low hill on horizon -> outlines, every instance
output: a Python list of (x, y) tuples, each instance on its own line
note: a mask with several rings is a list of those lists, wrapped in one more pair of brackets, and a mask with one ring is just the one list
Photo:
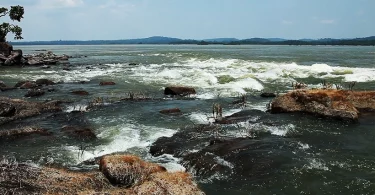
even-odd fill
[(134, 39), (110, 40), (88, 40), (84, 41), (80, 40), (67, 40), (45, 41), (23, 41), (9, 42), (13, 45), (89, 45), (112, 44), (190, 44), (207, 45), (212, 44), (235, 45), (246, 45), (250, 44), (267, 45), (375, 45), (375, 36), (371, 36), (367, 37), (350, 39), (335, 39), (331, 38), (313, 39), (308, 39), (290, 40), (279, 38), (251, 38), (247, 39), (225, 38), (216, 38), (199, 40), (189, 39), (184, 39), (168, 37), (158, 36), (153, 36), (153, 37)]

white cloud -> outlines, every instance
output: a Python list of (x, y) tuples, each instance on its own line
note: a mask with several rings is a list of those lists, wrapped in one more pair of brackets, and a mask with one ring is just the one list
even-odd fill
[(38, 5), (39, 8), (49, 9), (58, 8), (72, 7), (76, 7), (80, 6), (84, 4), (83, 0), (39, 0)]
[(325, 24), (331, 24), (335, 23), (335, 20), (329, 19), (331, 20), (321, 20), (320, 23)]

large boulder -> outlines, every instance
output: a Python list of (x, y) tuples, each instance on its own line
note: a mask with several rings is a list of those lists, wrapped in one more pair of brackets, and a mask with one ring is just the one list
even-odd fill
[(360, 112), (375, 111), (375, 91), (360, 91), (338, 90), (331, 89), (329, 90), (295, 90), (274, 99), (271, 103), (271, 107), (270, 109), (271, 113), (299, 112), (310, 113), (315, 115), (346, 120), (353, 121), (357, 121)]
[(16, 110), (15, 106), (14, 106), (11, 104), (7, 102), (0, 102), (0, 117), (9, 117), (14, 116)]
[(176, 86), (169, 86), (171, 87), (166, 87), (164, 91), (164, 95), (179, 96), (185, 96), (193, 94), (196, 94), (196, 90), (195, 89), (190, 87)]

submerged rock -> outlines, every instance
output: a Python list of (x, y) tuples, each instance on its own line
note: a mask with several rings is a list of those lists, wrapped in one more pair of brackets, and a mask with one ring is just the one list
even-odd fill
[(77, 95), (88, 95), (90, 94), (86, 91), (82, 90), (75, 90), (77, 91), (73, 91), (70, 93)]
[(110, 81), (102, 81), (102, 83), (101, 81), (99, 85), (103, 86), (110, 85), (114, 85), (117, 83)]
[(41, 96), (45, 94), (45, 91), (44, 91), (40, 89), (32, 89), (30, 90), (23, 96), (28, 97), (37, 97)]
[(375, 91), (360, 91), (338, 90), (331, 89), (329, 90), (296, 90), (275, 98), (271, 104), (271, 113), (299, 112), (303, 112), (313, 114), (320, 116), (352, 121), (358, 121), (358, 117), (361, 112), (375, 111)]
[(181, 110), (178, 108), (170, 108), (172, 109), (167, 109), (159, 111), (159, 113), (166, 114), (172, 114), (181, 113)]
[(48, 79), (38, 79), (35, 81), (37, 85), (55, 85), (55, 82), (52, 81)]
[(270, 98), (272, 97), (276, 97), (276, 94), (272, 92), (264, 92), (260, 94), (261, 97)]
[(168, 95), (177, 96), (175, 95), (181, 96), (185, 96), (193, 94), (196, 94), (196, 90), (195, 89), (190, 87), (176, 86), (169, 86), (171, 87), (166, 87), (164, 91), (164, 95)]

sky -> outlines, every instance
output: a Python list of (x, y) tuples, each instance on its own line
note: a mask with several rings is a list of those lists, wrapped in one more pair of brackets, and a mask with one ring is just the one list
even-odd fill
[[(73, 40), (108, 40), (142, 38), (153, 36), (165, 36), (186, 39), (229, 38), (237, 38), (242, 39), (255, 37), (296, 39), (307, 38), (351, 38), (371, 36), (375, 35), (375, 27), (374, 23), (375, 15), (375, 0), (0, 0), (0, 7), (9, 7), (14, 4), (24, 6), (25, 10), (24, 20), (17, 24), (23, 28), (24, 41)], [(8, 21), (5, 17), (1, 17), (0, 22)], [(12, 41), (14, 37), (8, 35), (7, 40)]]

